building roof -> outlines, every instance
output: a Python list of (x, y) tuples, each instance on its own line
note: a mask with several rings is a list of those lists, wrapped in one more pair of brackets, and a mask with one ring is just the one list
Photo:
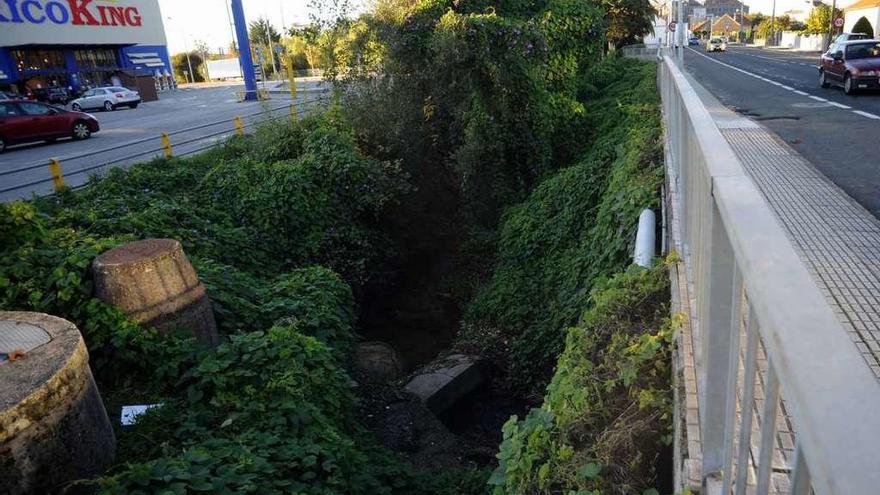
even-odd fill
[(733, 17), (728, 14), (725, 14), (720, 17), (713, 23), (712, 28), (713, 32), (717, 31), (724, 32), (728, 32), (739, 31), (741, 27), (740, 23), (736, 21)]
[(845, 11), (849, 11), (880, 7), (880, 0), (858, 0), (853, 4), (843, 9)]

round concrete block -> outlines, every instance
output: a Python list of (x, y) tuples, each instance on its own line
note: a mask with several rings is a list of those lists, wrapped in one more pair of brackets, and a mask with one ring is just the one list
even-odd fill
[(176, 328), (185, 328), (191, 330), (199, 342), (213, 346), (219, 343), (213, 312), (208, 295), (183, 251), (179, 242), (172, 239), (148, 239), (120, 246), (104, 253), (96, 258), (93, 263), (96, 297), (120, 309), (132, 319), (166, 333)]
[(396, 378), (402, 373), (403, 369), (399, 355), (391, 346), (382, 342), (375, 341), (359, 343), (353, 353), (353, 359), (355, 368), (371, 381), (388, 381)]
[(19, 494), (54, 493), (62, 483), (101, 474), (112, 463), (115, 453), (115, 437), (88, 364), (88, 354), (83, 340), (76, 326), (63, 319), (39, 313), (19, 312), (0, 312), (0, 353), (7, 354), (23, 350), (23, 355), (16, 355), (14, 360), (0, 361), (0, 476), (2, 493)]

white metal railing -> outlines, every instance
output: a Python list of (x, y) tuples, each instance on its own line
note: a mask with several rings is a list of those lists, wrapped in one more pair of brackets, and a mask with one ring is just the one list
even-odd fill
[[(709, 493), (776, 493), (770, 475), (786, 475), (793, 495), (816, 494), (862, 495), (880, 493), (880, 384), (856, 349), (773, 214), (770, 207), (747, 174), (685, 76), (670, 56), (660, 60), (658, 77), (672, 158), (667, 171), (677, 187), (676, 220), (680, 228), (682, 255), (688, 268), (690, 297), (695, 301), (692, 324), (701, 345), (695, 346), (704, 489)], [(780, 398), (797, 432), (792, 459), (784, 466), (773, 466)]]
[(651, 44), (647, 45), (643, 44), (636, 44), (634, 45), (629, 45), (621, 47), (621, 52), (623, 56), (645, 60), (657, 60), (657, 56), (659, 45), (655, 44)]

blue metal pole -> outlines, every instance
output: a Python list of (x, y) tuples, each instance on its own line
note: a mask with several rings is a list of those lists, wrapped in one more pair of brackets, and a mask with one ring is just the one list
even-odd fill
[(242, 0), (231, 0), (231, 8), (235, 26), (236, 35), (238, 42), (239, 54), (239, 58), (245, 85), (245, 100), (257, 100), (257, 88), (254, 67), (248, 35), (248, 29), (242, 3)]

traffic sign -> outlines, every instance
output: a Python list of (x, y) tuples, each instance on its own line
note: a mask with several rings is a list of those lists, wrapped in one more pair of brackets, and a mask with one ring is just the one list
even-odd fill
[(834, 22), (834, 25), (839, 28), (843, 26), (844, 24), (844, 19), (842, 18), (836, 18)]
[(676, 23), (674, 22), (670, 22), (669, 25), (669, 30), (671, 31), (675, 31), (676, 29)]

